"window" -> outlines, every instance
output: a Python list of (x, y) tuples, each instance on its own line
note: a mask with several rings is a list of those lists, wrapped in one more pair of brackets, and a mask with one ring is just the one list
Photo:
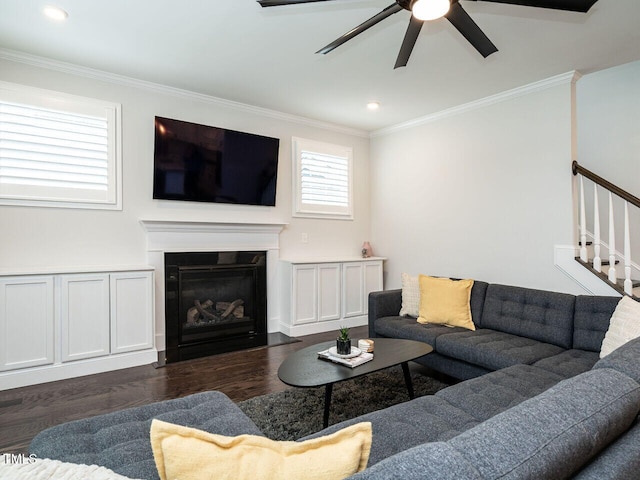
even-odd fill
[(305, 217), (318, 217), (342, 219), (353, 219), (353, 191), (352, 184), (353, 156), (351, 147), (342, 146), (293, 137), (294, 193), (294, 216)]
[(70, 95), (0, 82), (0, 204), (103, 209), (121, 209), (120, 110), (120, 105)]

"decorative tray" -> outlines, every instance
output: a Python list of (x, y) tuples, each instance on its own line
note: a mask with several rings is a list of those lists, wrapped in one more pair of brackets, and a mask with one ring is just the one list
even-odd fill
[(352, 346), (351, 349), (351, 353), (346, 355), (340, 354), (337, 353), (337, 349), (335, 346), (329, 348), (329, 354), (335, 357), (340, 358), (346, 359), (349, 358), (353, 358), (359, 356), (362, 352), (359, 348)]

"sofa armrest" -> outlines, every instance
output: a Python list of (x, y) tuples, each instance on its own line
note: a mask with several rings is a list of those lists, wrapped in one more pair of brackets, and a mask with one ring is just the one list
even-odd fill
[(377, 318), (389, 316), (398, 316), (402, 305), (402, 300), (401, 289), (396, 289), (392, 290), (373, 292), (369, 293), (368, 306), (368, 314), (369, 336), (372, 338), (376, 337), (374, 325)]

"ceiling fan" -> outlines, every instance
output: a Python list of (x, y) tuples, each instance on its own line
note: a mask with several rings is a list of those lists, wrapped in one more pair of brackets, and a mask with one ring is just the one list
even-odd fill
[[(444, 16), (471, 44), (485, 58), (498, 50), (495, 46), (463, 8), (458, 0), (397, 0), (380, 12), (316, 52), (326, 54), (390, 16), (404, 9), (413, 13), (397, 58), (394, 68), (406, 66), (423, 25), (424, 21), (434, 20)], [(586, 13), (598, 0), (484, 0), (499, 3), (514, 4), (524, 6), (580, 12)], [(257, 0), (262, 7), (268, 7), (308, 3), (334, 0)]]

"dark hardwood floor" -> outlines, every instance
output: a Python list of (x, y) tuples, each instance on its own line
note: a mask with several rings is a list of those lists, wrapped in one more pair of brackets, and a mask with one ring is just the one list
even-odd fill
[[(289, 388), (278, 379), (277, 370), (283, 360), (293, 352), (313, 344), (334, 339), (337, 333), (332, 331), (298, 338), (299, 342), (223, 354), (171, 364), (157, 369), (149, 365), (15, 389), (0, 391), (0, 453), (26, 453), (31, 439), (40, 431), (57, 424), (163, 400), (180, 397), (199, 392), (211, 390), (220, 390), (237, 402), (261, 395), (284, 390)], [(363, 338), (367, 336), (367, 326), (351, 328), (352, 338)]]

